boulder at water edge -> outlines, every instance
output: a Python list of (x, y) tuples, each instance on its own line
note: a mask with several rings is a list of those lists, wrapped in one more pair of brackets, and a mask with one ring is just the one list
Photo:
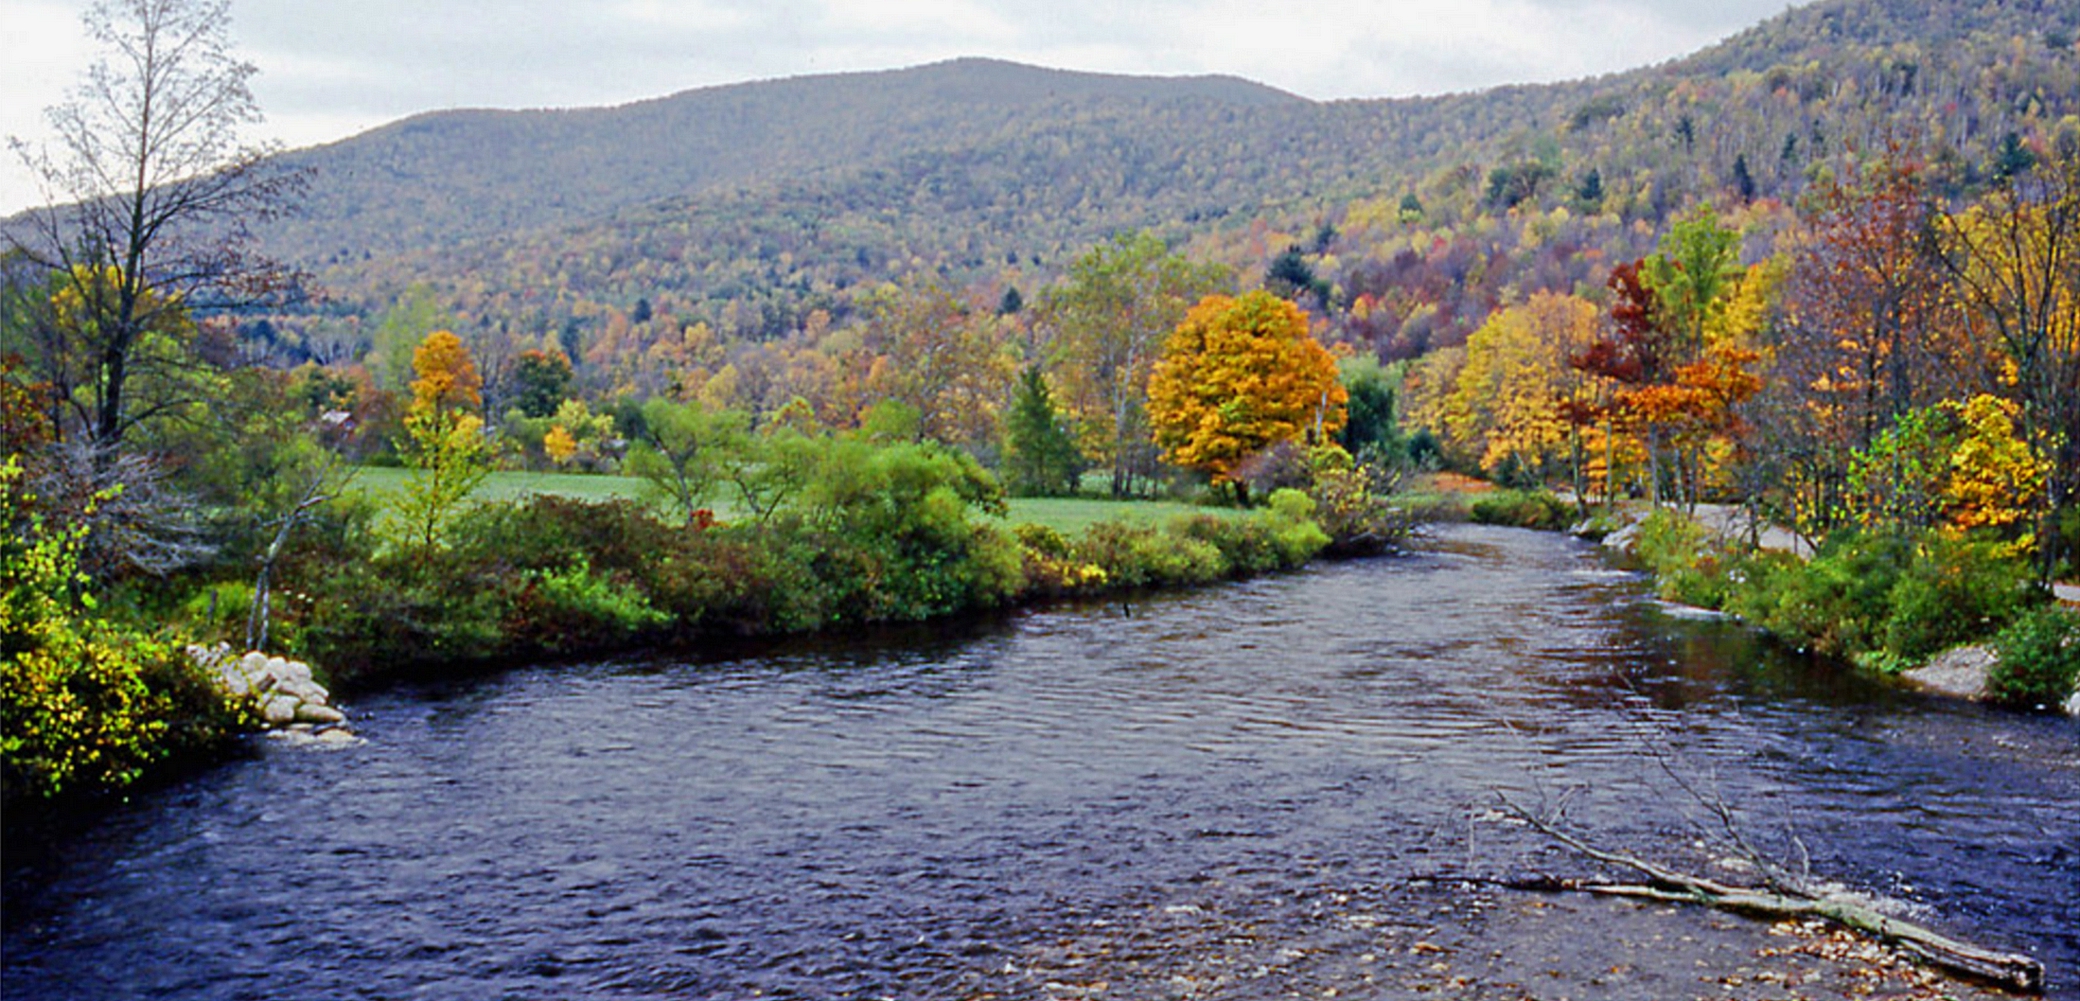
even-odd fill
[(306, 663), (253, 651), (234, 658), (227, 643), (208, 648), (190, 645), (188, 655), (215, 676), (221, 690), (234, 700), (249, 703), (267, 728), (274, 729), (298, 725), (343, 728), (347, 717), (329, 702), (329, 692), (314, 680), (312, 668)]

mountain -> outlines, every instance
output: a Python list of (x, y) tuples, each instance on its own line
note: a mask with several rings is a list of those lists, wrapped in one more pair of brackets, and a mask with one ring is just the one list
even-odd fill
[(535, 111), (455, 110), (418, 115), (337, 143), (287, 154), (287, 165), (312, 169), (317, 181), (300, 217), (270, 235), (277, 247), (308, 261), (440, 246), (479, 236), (582, 222), (663, 198), (690, 196), (771, 177), (809, 178), (922, 150), (972, 147), (1022, 120), (1101, 113), (1116, 107), (1161, 108), (1201, 114), (1286, 107), (1305, 103), (1293, 95), (1232, 77), (1147, 78), (1064, 72), (983, 59), (962, 59), (905, 70), (805, 77), (700, 89), (618, 107)]
[(1247, 284), (1290, 247), (1320, 279), (1315, 308), (1342, 338), (1400, 357), (1459, 340), (1499, 302), (1540, 289), (1596, 288), (1610, 262), (1649, 250), (1671, 215), (1703, 201), (1748, 212), (1752, 255), (1765, 252), (1806, 185), (1886, 154), (1922, 159), (1956, 191), (1981, 182), (1998, 149), (2080, 143), (2080, 3), (2066, 0), (1823, 0), (1784, 13), (1684, 59), (1591, 79), (1416, 99), (1316, 102), (1237, 78), (1100, 76), (974, 58), (887, 72), (818, 76), (709, 88), (610, 109), (434, 112), (284, 158), (315, 177), (302, 212), (261, 232), (275, 253), (312, 271), (329, 294), (306, 315), (269, 318), (292, 360), (307, 330), (360, 331), (418, 286), (466, 326), (526, 338), (556, 337), (577, 356), (649, 321), (643, 336), (678, 337), (676, 324), (707, 322), (726, 340), (761, 341), (847, 323), (859, 290), (912, 275), (1034, 292), (1087, 246), (1129, 227), (1151, 229), (1198, 257), (1230, 263)]

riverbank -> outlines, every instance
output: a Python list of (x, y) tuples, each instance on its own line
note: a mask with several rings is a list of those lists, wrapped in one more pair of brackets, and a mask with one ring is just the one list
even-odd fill
[(1757, 522), (1742, 508), (1699, 504), (1697, 511), (1621, 509), (1575, 527), (1655, 576), (1657, 592), (1667, 600), (1744, 620), (1797, 649), (1836, 658), (1934, 694), (2080, 717), (2080, 614), (2061, 599), (2072, 589), (2043, 589), (2025, 557), (2005, 541), (1941, 532), (1867, 531), (1838, 534), (1817, 548), (1782, 528)]

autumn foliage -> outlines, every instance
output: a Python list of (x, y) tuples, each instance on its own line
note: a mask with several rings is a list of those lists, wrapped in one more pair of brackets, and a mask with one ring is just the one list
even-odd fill
[(1211, 473), (1216, 482), (1236, 483), (1234, 475), (1240, 463), (1275, 443), (1324, 438), (1343, 427), (1347, 394), (1338, 380), (1334, 358), (1309, 334), (1306, 314), (1293, 304), (1260, 290), (1238, 298), (1209, 296), (1192, 309), (1167, 340), (1149, 382), (1150, 415), (1155, 437), (1170, 463)]

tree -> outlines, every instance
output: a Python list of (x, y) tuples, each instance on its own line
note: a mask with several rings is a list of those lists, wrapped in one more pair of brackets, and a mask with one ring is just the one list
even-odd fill
[(1723, 226), (1709, 203), (1699, 205), (1690, 215), (1674, 223), (1655, 254), (1644, 260), (1640, 277), (1654, 294), (1663, 318), (1674, 338), (1672, 361), (1681, 365), (1695, 360), (1705, 351), (1707, 328), (1726, 305), (1730, 293), (1742, 274), (1738, 258), (1740, 232)]
[(1072, 434), (1057, 413), (1050, 390), (1039, 365), (1029, 366), (1020, 378), (1006, 422), (1004, 474), (1007, 489), (1013, 496), (1052, 496), (1074, 492), (1085, 462)]
[(643, 430), (628, 456), (629, 471), (647, 480), (653, 492), (670, 503), (690, 526), (694, 524), (728, 468), (724, 455), (746, 448), (747, 423), (741, 411), (710, 411), (698, 403), (679, 403), (655, 396), (642, 405)]
[(434, 550), (449, 519), (491, 471), (492, 451), (481, 419), (473, 410), (480, 402), (476, 388), (481, 384), (470, 356), (454, 333), (436, 330), (414, 352), (414, 366), (419, 376), (412, 384), (413, 400), (404, 421), (407, 440), (401, 444), (413, 472), (397, 505), (407, 540), (423, 553)]
[(1232, 484), (1239, 500), (1247, 502), (1246, 489), (1235, 476), (1239, 464), (1278, 442), (1324, 442), (1344, 425), (1347, 394), (1337, 376), (1335, 360), (1309, 333), (1306, 314), (1293, 304), (1261, 290), (1236, 298), (1214, 294), (1192, 309), (1166, 341), (1149, 383), (1149, 407), (1155, 438), (1170, 462), (1210, 472), (1217, 482)]
[(413, 367), (417, 377), (411, 384), (414, 408), (475, 410), (481, 406), (481, 378), (468, 351), (455, 334), (446, 330), (437, 330), (427, 335), (413, 352)]
[(1579, 429), (1567, 421), (1566, 405), (1586, 403), (1588, 388), (1584, 374), (1568, 365), (1568, 358), (1588, 348), (1596, 336), (1599, 311), (1595, 305), (1576, 297), (1540, 292), (1524, 304), (1499, 311), (1469, 337), (1465, 364), (1445, 402), (1444, 429), (1448, 442), (1474, 456), (1486, 471), (1508, 468), (1542, 471), (1555, 463), (1560, 445), (1578, 441)]
[(1288, 247), (1275, 258), (1267, 268), (1264, 283), (1265, 288), (1285, 298), (1297, 300), (1304, 295), (1314, 295), (1318, 301), (1326, 303), (1330, 289), (1328, 282), (1318, 278), (1314, 270), (1306, 261), (1302, 248), (1296, 244)]
[(238, 130), (261, 119), (247, 84), (256, 68), (231, 55), (228, 0), (99, 0), (83, 16), (89, 32), (105, 51), (69, 101), (46, 111), (56, 142), (34, 149), (17, 139), (10, 142), (42, 183), (49, 205), (6, 233), (9, 243), (46, 270), (77, 300), (78, 320), (60, 332), (92, 361), (82, 388), (91, 401), (91, 421), (82, 429), (98, 446), (113, 450), (144, 415), (131, 409), (135, 353), (149, 332), (165, 323), (167, 311), (268, 300), (293, 289), (293, 276), (251, 253), (250, 224), (279, 213), (303, 178), (266, 161), (269, 149), (240, 144)]
[(2048, 576), (2061, 558), (2058, 533), (2050, 530), (2052, 516), (2080, 501), (2080, 155), (2066, 153), (2010, 180), (1974, 206), (1939, 217), (1939, 253), (1965, 306), (1976, 338), (2000, 345), (2012, 394), (2019, 405), (2018, 423), (2030, 450), (2053, 471), (2036, 511), (2040, 574)]
[(998, 411), (1013, 379), (1014, 361), (1009, 351), (1008, 322), (987, 309), (973, 308), (940, 283), (928, 282), (905, 287), (888, 286), (876, 292), (869, 301), (870, 318), (864, 344), (875, 355), (867, 381), (868, 395), (898, 401), (914, 409), (919, 417), (918, 434), (936, 441), (958, 444), (992, 441), (996, 438)]
[(1956, 394), (1963, 376), (1945, 336), (1959, 320), (1938, 260), (1930, 254), (1935, 209), (1917, 168), (1886, 160), (1855, 187), (1823, 182), (1807, 199), (1800, 216), (1811, 236), (1795, 253), (1789, 299), (1791, 336), (1780, 354), (1789, 375), (1819, 395), (1814, 405), (1847, 423), (1838, 431), (1846, 448), (1862, 447), (1901, 414)]
[(1149, 375), (1166, 335), (1184, 318), (1191, 305), (1229, 280), (1218, 265), (1196, 265), (1169, 251), (1153, 233), (1123, 233), (1083, 254), (1071, 267), (1066, 280), (1043, 291), (1036, 322), (1051, 335), (1054, 367), (1060, 375), (1067, 409), (1074, 418), (1083, 452), (1112, 470), (1111, 491), (1115, 497), (1132, 492), (1135, 478), (1153, 472), (1146, 411)]
[(560, 350), (525, 350), (513, 359), (509, 380), (512, 386), (513, 404), (528, 417), (541, 418), (553, 415), (569, 394), (574, 372), (569, 360)]
[(21, 354), (28, 369), (43, 383), (49, 406), (48, 436), (55, 440), (77, 440), (91, 446), (102, 442), (111, 454), (121, 434), (210, 398), (210, 381), (194, 351), (200, 332), (184, 302), (144, 283), (134, 290), (136, 323), (123, 346), (123, 387), (127, 397), (113, 439), (101, 434), (101, 420), (106, 408), (111, 338), (101, 310), (121, 296), (122, 274), (111, 265), (79, 265), (77, 271), (48, 274), (32, 289), (18, 293), (25, 301), (10, 319), (6, 348)]
[(1349, 359), (1342, 367), (1342, 377), (1347, 394), (1346, 424), (1337, 438), (1345, 450), (1362, 458), (1379, 457), (1399, 459), (1405, 449), (1398, 422), (1395, 384), (1374, 358)]

